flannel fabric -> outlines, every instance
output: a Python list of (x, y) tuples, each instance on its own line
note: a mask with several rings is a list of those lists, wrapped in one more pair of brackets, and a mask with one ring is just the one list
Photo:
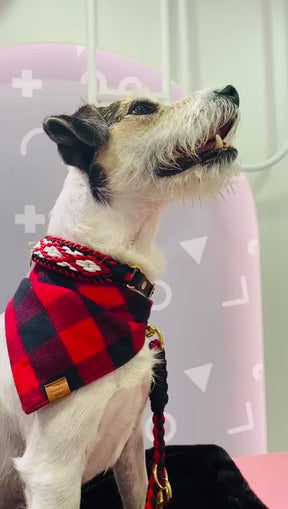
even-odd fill
[(24, 411), (30, 413), (49, 403), (111, 372), (126, 363), (141, 350), (145, 341), (145, 331), (151, 307), (151, 301), (139, 293), (132, 290), (123, 285), (112, 283), (105, 284), (81, 281), (36, 265), (31, 272), (28, 278), (23, 279), (13, 298), (8, 304), (5, 314), (5, 322), (7, 345), (15, 385)]

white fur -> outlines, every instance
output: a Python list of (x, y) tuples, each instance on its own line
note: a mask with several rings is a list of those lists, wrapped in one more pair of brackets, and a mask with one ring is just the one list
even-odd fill
[[(23, 506), (29, 509), (79, 509), (81, 484), (108, 468), (113, 467), (125, 509), (144, 509), (147, 482), (141, 428), (141, 418), (150, 388), (154, 358), (146, 344), (139, 354), (123, 367), (95, 382), (74, 392), (70, 395), (29, 415), (23, 414), (13, 381), (6, 346), (3, 314), (0, 321), (0, 509), (15, 509)], [(159, 213), (168, 202), (186, 195), (216, 194), (231, 177), (231, 169), (220, 165), (205, 171), (200, 165), (191, 170), (167, 179), (157, 179), (153, 173), (156, 164), (163, 163), (170, 164), (175, 158), (175, 148), (180, 148), (193, 154), (199, 140), (204, 144), (218, 128), (236, 112), (228, 101), (213, 98), (211, 92), (200, 93), (163, 108), (158, 120), (138, 135), (136, 131), (127, 143), (117, 139), (117, 128), (111, 129), (112, 148), (116, 154), (116, 167), (109, 174), (108, 184), (112, 203), (106, 206), (95, 201), (91, 194), (87, 177), (80, 169), (70, 168), (64, 187), (52, 211), (47, 233), (89, 246), (110, 255), (122, 262), (140, 265), (148, 278), (158, 277), (163, 269), (163, 257), (153, 245)], [(125, 117), (128, 131), (130, 119)]]

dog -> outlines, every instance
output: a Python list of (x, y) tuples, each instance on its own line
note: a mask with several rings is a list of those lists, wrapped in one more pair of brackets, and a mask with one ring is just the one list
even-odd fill
[[(57, 277), (67, 280), (68, 288), (76, 271), (107, 270), (101, 264), (101, 256), (128, 268), (130, 280), (136, 272), (142, 285), (127, 285), (126, 292), (135, 297), (134, 312), (138, 312), (139, 298), (145, 304), (151, 294), (143, 296), (141, 290), (161, 274), (164, 266), (163, 256), (154, 245), (158, 218), (162, 209), (173, 201), (195, 196), (215, 196), (229, 183), (237, 167), (237, 150), (230, 144), (237, 127), (239, 112), (239, 97), (236, 89), (230, 85), (221, 90), (204, 90), (171, 104), (160, 104), (149, 94), (141, 92), (105, 107), (83, 106), (72, 115), (50, 116), (44, 120), (43, 129), (57, 146), (62, 159), (70, 168), (62, 191), (51, 213), (47, 237), (34, 250), (34, 261), (40, 262), (45, 250), (55, 257), (55, 246), (49, 244), (55, 238), (57, 242), (56, 259), (60, 248), (70, 257), (82, 245), (87, 257), (91, 250), (100, 253), (99, 266), (90, 259), (83, 262), (57, 262), (63, 273)], [(134, 355), (113, 371), (71, 392), (64, 379), (60, 388), (54, 386), (49, 405), (35, 404), (31, 413), (25, 413), (21, 407), (18, 384), (28, 384), (28, 378), (24, 376), (19, 352), (11, 352), (15, 346), (10, 322), (3, 314), (0, 318), (0, 509), (80, 509), (81, 485), (112, 466), (124, 509), (144, 509), (147, 485), (141, 422), (142, 413), (150, 391), (155, 355), (144, 340)], [(55, 312), (62, 311), (69, 320), (73, 319), (73, 309), (57, 306)], [(57, 278), (46, 261), (45, 278)], [(86, 334), (84, 330), (77, 336), (79, 352)], [(98, 286), (104, 294), (111, 281), (105, 286), (102, 281)], [(15, 300), (10, 306), (10, 314), (15, 312)], [(27, 279), (22, 289), (29, 284), (29, 289), (34, 282)], [(49, 298), (56, 297), (50, 288)], [(119, 284), (117, 292), (125, 292)]]

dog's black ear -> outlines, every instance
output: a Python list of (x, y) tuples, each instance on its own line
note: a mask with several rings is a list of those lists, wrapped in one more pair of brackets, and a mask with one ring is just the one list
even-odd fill
[(95, 152), (105, 145), (109, 136), (109, 129), (105, 120), (95, 107), (91, 112), (91, 107), (83, 107), (72, 116), (64, 115), (47, 117), (44, 121), (43, 126), (44, 130), (51, 139), (57, 144), (59, 152), (66, 164), (79, 167), (81, 169), (87, 171), (93, 159)]

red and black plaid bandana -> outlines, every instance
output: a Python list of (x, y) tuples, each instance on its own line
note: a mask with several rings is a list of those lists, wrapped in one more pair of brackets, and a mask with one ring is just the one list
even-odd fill
[(111, 372), (126, 363), (141, 350), (145, 341), (145, 331), (151, 307), (151, 301), (143, 295), (130, 289), (123, 285), (112, 282), (106, 284), (82, 280), (36, 264), (29, 277), (23, 279), (17, 291), (7, 307), (5, 314), (5, 321), (7, 344), (13, 376), (23, 409), (26, 413), (30, 413), (55, 400)]

